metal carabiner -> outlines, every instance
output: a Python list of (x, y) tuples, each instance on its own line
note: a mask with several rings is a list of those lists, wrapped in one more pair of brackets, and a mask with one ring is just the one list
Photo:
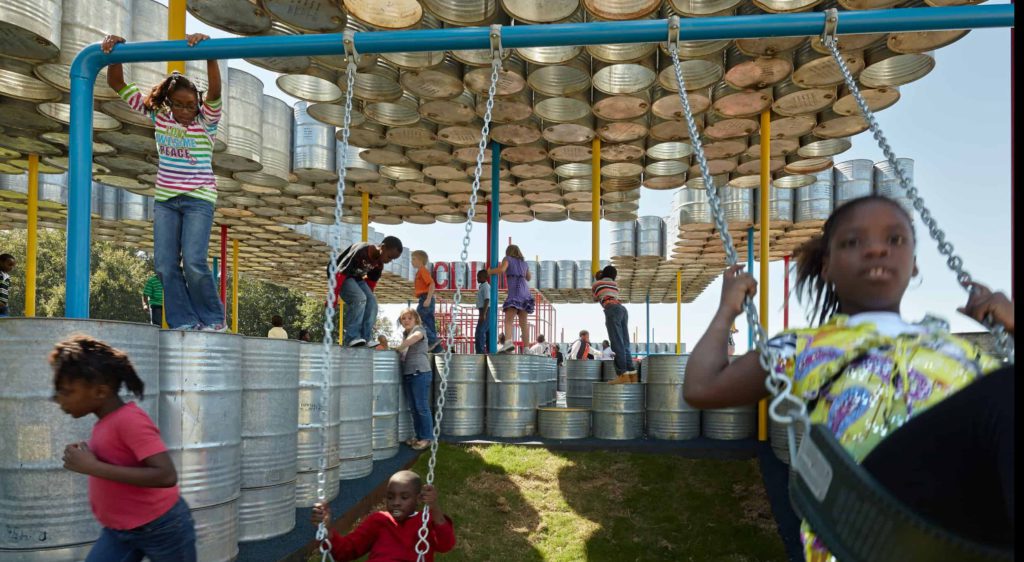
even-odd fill
[(838, 24), (838, 10), (834, 8), (829, 8), (824, 11), (825, 19), (824, 28), (820, 38), (823, 44), (827, 46), (834, 43), (836, 39)]
[(345, 29), (343, 35), (343, 41), (345, 56), (351, 64), (358, 64), (360, 56), (356, 49), (354, 39), (355, 31), (352, 29)]

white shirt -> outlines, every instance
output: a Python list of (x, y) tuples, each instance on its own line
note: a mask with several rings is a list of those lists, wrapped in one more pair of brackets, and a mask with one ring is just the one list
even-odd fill
[(615, 355), (614, 351), (609, 347), (602, 350), (601, 355), (601, 360), (607, 360), (614, 359)]
[(548, 342), (538, 342), (531, 346), (528, 351), (528, 354), (543, 356), (550, 356), (550, 348)]
[(287, 332), (281, 327), (274, 327), (268, 332), (267, 337), (273, 339), (288, 339)]
[(882, 311), (873, 311), (871, 312), (865, 312), (850, 316), (847, 321), (847, 325), (852, 327), (865, 323), (873, 323), (876, 327), (879, 333), (887, 337), (895, 337), (902, 334), (908, 334), (923, 333), (926, 327), (916, 324), (911, 324), (902, 319), (898, 313)]

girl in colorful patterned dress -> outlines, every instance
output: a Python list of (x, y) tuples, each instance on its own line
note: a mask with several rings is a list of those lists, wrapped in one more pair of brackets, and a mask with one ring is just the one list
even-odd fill
[(517, 245), (510, 244), (507, 248), (505, 257), (497, 267), (487, 269), (487, 275), (502, 274), (506, 275), (507, 297), (502, 306), (504, 313), (504, 331), (508, 340), (498, 348), (498, 353), (513, 350), (512, 335), (513, 320), (518, 318), (522, 340), (524, 347), (530, 343), (529, 332), (528, 315), (534, 311), (535, 299), (529, 288), (529, 283), (531, 276), (528, 266), (521, 251)]
[[(848, 453), (896, 497), (924, 517), (964, 537), (990, 545), (1013, 545), (1013, 371), (975, 345), (950, 334), (946, 322), (928, 315), (919, 323), (908, 323), (900, 317), (900, 304), (911, 278), (917, 275), (912, 218), (893, 200), (875, 195), (852, 200), (835, 211), (824, 225), (822, 235), (806, 243), (797, 254), (797, 291), (811, 297), (819, 327), (786, 330), (767, 343), (777, 359), (773, 369), (792, 379), (794, 394), (806, 401), (811, 423), (827, 425)], [(687, 361), (683, 396), (693, 407), (707, 409), (753, 404), (768, 395), (763, 382), (768, 374), (760, 366), (757, 351), (751, 351), (730, 363), (726, 351), (731, 324), (741, 312), (744, 298), (756, 294), (755, 280), (738, 265), (726, 269), (719, 310)], [(973, 293), (960, 312), (980, 322), (987, 314), (1013, 334), (1013, 302), (975, 283)], [(805, 522), (800, 527), (807, 562), (835, 560)]]
[[(212, 153), (222, 106), (220, 70), (217, 60), (208, 60), (208, 88), (204, 97), (194, 82), (175, 71), (145, 95), (134, 83), (125, 83), (122, 64), (111, 64), (107, 70), (107, 83), (134, 110), (153, 120), (159, 158), (154, 211), (154, 262), (156, 271), (164, 287), (165, 313), (168, 324), (172, 329), (226, 331), (223, 308), (207, 263), (207, 254), (217, 194), (216, 182), (212, 169)], [(109, 54), (116, 44), (126, 42), (123, 37), (108, 35), (101, 44), (102, 50)], [(209, 37), (203, 34), (191, 34), (186, 38), (190, 47)]]

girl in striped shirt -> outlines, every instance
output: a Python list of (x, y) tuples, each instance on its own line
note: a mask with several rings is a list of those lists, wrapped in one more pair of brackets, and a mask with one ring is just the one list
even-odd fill
[[(153, 121), (159, 158), (154, 211), (154, 259), (156, 271), (164, 287), (166, 321), (173, 329), (226, 331), (223, 308), (207, 263), (207, 254), (217, 192), (212, 167), (212, 153), (222, 106), (220, 71), (217, 60), (208, 60), (207, 64), (209, 86), (204, 99), (195, 84), (175, 71), (145, 94), (133, 83), (125, 83), (121, 64), (111, 64), (107, 71), (107, 82), (132, 109), (149, 117)], [(103, 52), (109, 53), (116, 44), (126, 42), (123, 37), (108, 35), (102, 43)], [(186, 38), (190, 47), (207, 38), (205, 34), (191, 34)]]

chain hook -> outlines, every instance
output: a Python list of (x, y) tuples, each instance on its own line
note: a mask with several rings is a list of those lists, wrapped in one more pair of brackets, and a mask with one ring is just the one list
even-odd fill
[(489, 35), (490, 49), (492, 57), (493, 59), (496, 55), (499, 59), (504, 59), (504, 50), (501, 39), (502, 31), (502, 27), (499, 23), (490, 25)]
[(666, 48), (670, 45), (675, 45), (678, 49), (680, 26), (680, 19), (677, 15), (673, 15), (668, 18), (668, 38)]
[(837, 38), (836, 39), (838, 24), (838, 10), (834, 8), (829, 8), (824, 11), (825, 18), (824, 27), (820, 40), (826, 46), (832, 45), (836, 44)]
[(358, 64), (360, 56), (355, 47), (355, 31), (352, 29), (345, 29), (343, 35), (343, 42), (345, 55), (350, 64)]

